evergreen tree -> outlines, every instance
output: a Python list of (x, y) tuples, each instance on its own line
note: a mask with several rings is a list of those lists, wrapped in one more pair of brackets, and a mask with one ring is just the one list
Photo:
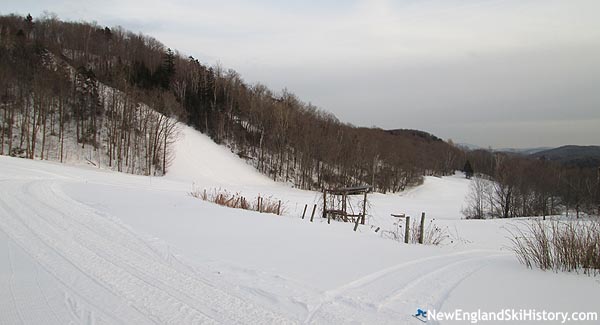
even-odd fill
[(463, 168), (463, 172), (465, 173), (467, 179), (469, 179), (473, 176), (474, 172), (474, 171), (469, 160), (467, 160)]
[(159, 68), (156, 73), (157, 78), (157, 83), (164, 89), (168, 90), (170, 87), (170, 83), (175, 73), (175, 54), (169, 47), (165, 54), (162, 65)]
[(110, 28), (109, 27), (105, 27), (103, 33), (105, 37), (105, 38), (107, 41), (111, 39), (112, 39), (112, 32)]

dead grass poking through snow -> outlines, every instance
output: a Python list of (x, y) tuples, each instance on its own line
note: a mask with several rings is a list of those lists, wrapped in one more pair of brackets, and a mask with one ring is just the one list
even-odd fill
[[(439, 226), (434, 223), (435, 219), (431, 219), (426, 225), (424, 231), (424, 237), (423, 244), (428, 245), (443, 245), (454, 242), (447, 227)], [(388, 230), (381, 230), (382, 237), (405, 243), (405, 220), (401, 219), (395, 223), (396, 229), (392, 231)], [(418, 244), (420, 235), (420, 220), (412, 220), (409, 229), (408, 243), (413, 244)]]
[(589, 275), (598, 275), (600, 271), (600, 220), (596, 219), (580, 220), (551, 220), (543, 221), (539, 219), (524, 221), (521, 227), (516, 227), (511, 231), (512, 248), (520, 262), (530, 268), (534, 266), (544, 270), (567, 271), (582, 272)]
[(209, 190), (199, 188), (193, 185), (190, 194), (193, 197), (227, 207), (248, 210), (259, 211), (259, 199), (260, 197), (260, 212), (283, 215), (286, 208), (282, 202), (272, 197), (262, 197), (258, 196), (252, 200), (248, 200), (238, 192), (233, 193), (221, 188)]

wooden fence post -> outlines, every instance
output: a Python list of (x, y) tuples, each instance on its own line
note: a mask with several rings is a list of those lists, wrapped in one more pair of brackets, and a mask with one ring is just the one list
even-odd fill
[(261, 212), (261, 197), (259, 196), (257, 200), (258, 200), (257, 205), (257, 211), (260, 212)]
[(366, 212), (367, 196), (367, 192), (364, 193), (363, 207), (363, 211), (361, 223), (362, 224), (364, 225), (365, 223)]
[(405, 236), (405, 243), (409, 244), (410, 228), (410, 216), (406, 216)]
[(424, 234), (425, 216), (425, 212), (422, 212), (420, 224), (419, 240), (419, 244), (423, 244), (424, 240)]
[(278, 202), (277, 213), (277, 215), (280, 215), (281, 201), (280, 199)]
[(354, 229), (355, 233), (357, 230), (358, 226), (361, 219), (360, 215), (359, 217), (357, 217), (355, 222)]
[(317, 204), (314, 204), (310, 220), (310, 222), (313, 222), (314, 218), (314, 216), (316, 209)]
[(325, 218), (326, 216), (326, 210), (327, 204), (326, 206), (327, 193), (326, 195), (327, 191), (326, 189), (323, 189), (323, 210), (322, 214), (323, 213), (322, 217)]
[(306, 218), (305, 217), (305, 215), (307, 208), (307, 204), (305, 204), (304, 211), (303, 212), (302, 219)]
[(347, 197), (345, 193), (342, 196), (342, 218), (344, 222), (348, 222), (347, 213)]

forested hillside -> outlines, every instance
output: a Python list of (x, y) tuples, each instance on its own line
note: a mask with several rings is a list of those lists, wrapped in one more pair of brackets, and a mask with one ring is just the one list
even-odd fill
[(122, 59), (112, 54), (115, 38), (109, 29), (97, 29), (85, 24), (66, 24), (52, 18), (34, 21), (31, 17), (6, 16), (0, 18), (0, 154), (60, 161), (86, 161), (91, 164), (137, 174), (164, 174), (168, 165), (170, 144), (176, 139), (176, 121), (172, 119), (175, 100), (168, 92), (142, 92), (127, 83), (128, 67), (121, 63)]
[(225, 144), (271, 178), (292, 183), (304, 189), (373, 183), (378, 191), (401, 191), (407, 186), (420, 183), (423, 175), (447, 175), (459, 167), (465, 161), (461, 150), (426, 133), (410, 131), (405, 132), (356, 127), (341, 122), (333, 115), (303, 102), (287, 90), (275, 92), (260, 84), (248, 85), (236, 71), (206, 65), (191, 56), (182, 56), (151, 37), (130, 32), (118, 27), (106, 27), (80, 22), (63, 22), (52, 16), (36, 18), (12, 15), (0, 17), (0, 65), (2, 153), (33, 158), (63, 160), (64, 143), (73, 138), (81, 148), (90, 147), (97, 153), (95, 162), (130, 173), (159, 174), (167, 171), (169, 156), (169, 147), (176, 134), (173, 119), (189, 124), (208, 135), (218, 143)]
[(597, 163), (591, 166), (580, 166), (513, 154), (483, 150), (475, 150), (467, 153), (468, 160), (472, 165), (475, 173), (479, 175), (472, 183), (467, 206), (464, 212), (468, 218), (500, 218), (553, 215), (574, 211), (578, 218), (581, 212), (596, 215), (600, 214), (600, 167)]
[(600, 146), (582, 146), (569, 145), (537, 152), (531, 155), (531, 157), (552, 161), (553, 161), (572, 166), (587, 167), (593, 167), (600, 166)]

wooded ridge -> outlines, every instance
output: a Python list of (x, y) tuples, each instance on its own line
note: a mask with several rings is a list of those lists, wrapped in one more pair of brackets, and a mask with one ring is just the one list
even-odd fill
[(60, 160), (64, 158), (65, 144), (71, 137), (80, 148), (91, 147), (96, 154), (93, 161), (121, 171), (144, 174), (164, 174), (168, 169), (170, 146), (176, 135), (175, 120), (189, 124), (211, 137), (217, 143), (226, 144), (239, 156), (248, 160), (261, 172), (276, 180), (289, 182), (303, 189), (371, 184), (379, 191), (400, 191), (411, 185), (420, 184), (423, 175), (449, 175), (464, 163), (463, 151), (422, 131), (404, 130), (386, 131), (381, 129), (356, 127), (339, 121), (335, 116), (302, 101), (286, 89), (277, 93), (260, 84), (248, 85), (235, 70), (226, 70), (219, 66), (207, 66), (191, 56), (184, 57), (151, 37), (130, 32), (118, 27), (109, 28), (83, 22), (63, 22), (52, 16), (36, 18), (10, 15), (0, 17), (1, 153), (32, 158)]

